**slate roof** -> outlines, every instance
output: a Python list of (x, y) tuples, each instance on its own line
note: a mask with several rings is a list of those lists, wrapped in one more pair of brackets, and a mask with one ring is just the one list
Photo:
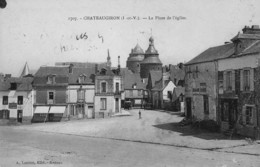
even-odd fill
[(237, 55), (233, 55), (233, 57), (236, 57), (249, 54), (256, 53), (260, 53), (260, 40), (257, 40), (255, 41), (248, 47), (239, 54)]
[(137, 44), (133, 50), (132, 48), (131, 54), (144, 54), (144, 51), (143, 50), (138, 43)]
[(134, 89), (133, 87), (135, 84), (136, 86), (135, 90), (136, 89), (146, 89), (147, 81), (146, 79), (143, 83), (139, 73), (132, 73), (130, 70), (126, 69), (123, 71), (122, 72), (123, 79), (124, 85), (124, 89)]
[(86, 77), (86, 78), (83, 83), (87, 84), (88, 83), (93, 83), (94, 85), (94, 79), (95, 69), (93, 68), (73, 68), (73, 73), (69, 74), (68, 73), (69, 80), (69, 84), (77, 84), (78, 82), (78, 80), (81, 75), (85, 75)]
[(184, 65), (189, 65), (198, 63), (214, 61), (215, 60), (226, 58), (234, 54), (235, 48), (234, 44), (232, 43), (229, 44), (221, 45), (220, 46), (212, 47), (206, 50), (188, 62)]
[(40, 67), (40, 69), (36, 72), (35, 77), (36, 79), (40, 77), (46, 77), (50, 75), (55, 75), (59, 77), (68, 77), (68, 81), (66, 81), (70, 84), (79, 84), (78, 80), (81, 75), (85, 75), (86, 77), (85, 81), (81, 83), (84, 84), (94, 84), (94, 80), (95, 68), (87, 68), (73, 67), (72, 73), (69, 73), (69, 67), (60, 67), (54, 66), (56, 67), (51, 67), (47, 66), (49, 67)]
[(175, 87), (173, 91), (173, 97), (172, 98), (173, 102), (177, 100), (181, 94), (184, 95), (185, 93), (185, 88), (180, 86), (176, 87)]
[[(162, 78), (162, 71), (152, 71), (154, 70), (150, 71), (148, 81), (148, 85), (146, 85), (150, 87), (147, 89), (153, 89), (155, 86), (157, 81), (160, 81)], [(160, 86), (161, 85), (156, 86), (159, 88)], [(157, 84), (159, 84), (158, 82)]]
[(251, 39), (260, 40), (260, 34), (246, 34), (238, 33), (235, 37), (230, 40), (233, 41), (234, 41), (238, 39)]
[(176, 85), (179, 81), (180, 80), (184, 80), (185, 76), (185, 72), (182, 68), (181, 70), (178, 66), (172, 66), (170, 69), (170, 78), (174, 83), (174, 78), (178, 79), (177, 80)]
[(18, 78), (16, 77), (12, 77), (6, 80), (7, 81), (0, 82), (0, 91), (9, 91), (11, 86), (11, 83), (16, 83), (17, 85), (17, 89), (15, 90), (20, 91), (28, 91), (32, 90), (32, 86), (33, 78), (31, 77)]
[(159, 56), (146, 56), (142, 62), (140, 63), (143, 64), (162, 64), (162, 63), (158, 57)]

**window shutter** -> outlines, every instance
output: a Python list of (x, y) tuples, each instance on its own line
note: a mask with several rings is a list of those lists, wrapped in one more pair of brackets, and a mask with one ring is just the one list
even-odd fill
[(254, 91), (254, 70), (252, 67), (250, 70), (250, 91)]
[(243, 106), (242, 109), (242, 120), (243, 124), (246, 124), (246, 106)]
[(224, 71), (223, 86), (224, 92), (226, 89), (226, 81), (227, 83), (226, 78), (226, 71)]
[(235, 71), (232, 71), (232, 91), (235, 91)]
[(257, 116), (256, 107), (253, 107), (252, 113), (253, 112), (252, 114), (253, 118), (253, 123), (254, 127), (257, 127)]
[(244, 84), (243, 80), (244, 82), (243, 74), (243, 70), (240, 70), (240, 91), (241, 91), (245, 90), (243, 89), (244, 85)]

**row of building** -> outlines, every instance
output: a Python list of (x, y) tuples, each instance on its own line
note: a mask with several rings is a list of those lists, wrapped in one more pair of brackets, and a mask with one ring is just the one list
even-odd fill
[(231, 39), (231, 42), (227, 42), (223, 45), (209, 48), (185, 64), (185, 109), (186, 117), (195, 121), (198, 120), (214, 120), (219, 126), (222, 131), (228, 131), (232, 130), (235, 133), (256, 138), (260, 138), (260, 31), (259, 26), (253, 26), (251, 27), (245, 26), (242, 33), (238, 33), (235, 37)]
[[(30, 74), (27, 63), (23, 70), (21, 77), (12, 77), (9, 75), (1, 76), (0, 87), (0, 119), (9, 122), (21, 122), (25, 123), (36, 122), (59, 121), (64, 120), (86, 118), (102, 118), (111, 116), (121, 112), (121, 108), (128, 102), (134, 107), (142, 107), (171, 109), (180, 110), (180, 105), (184, 92), (183, 84), (184, 78), (184, 71), (182, 63), (177, 66), (170, 65), (163, 67), (159, 57), (158, 51), (154, 48), (154, 40), (151, 36), (148, 48), (145, 53), (138, 44), (132, 49), (128, 59), (126, 68), (121, 68), (119, 62), (117, 67), (111, 67), (110, 55), (108, 50), (107, 61), (99, 64), (95, 63), (59, 62), (53, 66), (41, 66), (34, 75)], [(120, 56), (117, 61), (120, 62)]]

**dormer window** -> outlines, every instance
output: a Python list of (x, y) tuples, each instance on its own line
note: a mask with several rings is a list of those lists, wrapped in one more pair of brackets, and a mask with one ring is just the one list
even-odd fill
[(17, 88), (17, 83), (11, 83), (10, 91), (11, 90), (16, 90)]
[(84, 75), (80, 75), (78, 79), (78, 83), (84, 83), (86, 80), (86, 76)]
[(106, 82), (101, 82), (101, 93), (106, 93), (107, 91), (107, 86)]
[(55, 82), (55, 76), (53, 75), (49, 76), (48, 75), (48, 79), (47, 84), (54, 84)]

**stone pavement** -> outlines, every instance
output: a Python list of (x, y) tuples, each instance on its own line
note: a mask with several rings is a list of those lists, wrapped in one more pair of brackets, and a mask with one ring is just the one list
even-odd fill
[[(51, 123), (44, 123), (20, 126), (11, 128), (15, 128), (32, 131), (31, 130), (53, 133), (59, 133), (63, 134), (84, 136), (98, 138), (105, 138), (119, 140), (124, 140), (136, 142), (150, 143), (173, 146), (180, 147), (185, 147), (194, 149), (211, 150), (230, 152), (235, 151), (239, 151), (235, 147), (239, 148), (245, 146), (252, 147), (259, 146), (256, 144), (251, 145), (245, 139), (233, 139), (231, 140), (219, 133), (211, 133), (189, 128), (191, 127), (180, 127), (176, 124), (184, 118), (174, 113), (168, 113), (160, 111), (146, 110), (141, 110), (142, 115), (142, 119), (139, 119), (138, 113), (138, 109), (135, 110), (129, 110), (131, 116), (123, 117), (117, 117), (101, 119), (85, 120)], [(251, 153), (254, 154), (260, 154), (260, 150), (256, 150)], [(250, 154), (250, 150), (246, 152)]]

